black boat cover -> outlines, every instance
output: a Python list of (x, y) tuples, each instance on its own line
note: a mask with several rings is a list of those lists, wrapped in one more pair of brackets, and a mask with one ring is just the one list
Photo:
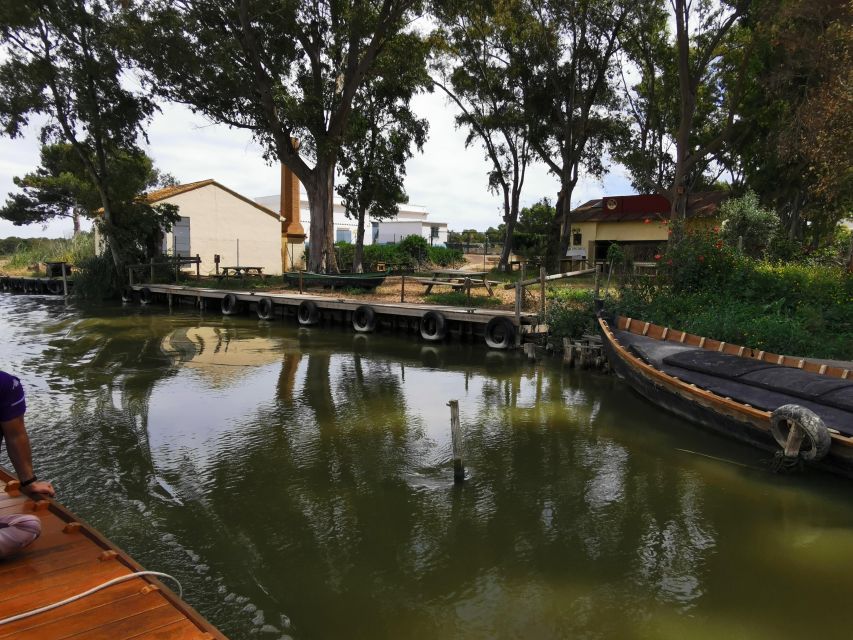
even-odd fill
[(834, 428), (844, 435), (853, 436), (853, 381), (828, 377), (802, 370), (670, 342), (662, 341), (615, 329), (614, 333), (623, 346), (650, 365), (687, 383), (762, 410), (771, 411), (785, 404), (797, 404), (816, 412), (828, 427)]

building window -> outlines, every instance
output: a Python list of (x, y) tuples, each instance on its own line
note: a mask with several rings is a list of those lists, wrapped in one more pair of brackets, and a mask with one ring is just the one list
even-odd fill
[(582, 234), (580, 228), (573, 228), (572, 233), (572, 238), (573, 238), (572, 242), (573, 246), (582, 246)]
[(341, 242), (352, 243), (352, 231), (349, 229), (340, 229), (340, 228), (336, 230), (336, 242)]
[(437, 226), (432, 226), (431, 229), (431, 238), (436, 239), (439, 237), (439, 227)]

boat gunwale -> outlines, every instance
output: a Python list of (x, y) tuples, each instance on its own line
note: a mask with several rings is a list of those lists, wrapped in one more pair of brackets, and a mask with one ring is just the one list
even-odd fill
[(760, 361), (791, 368), (797, 368), (824, 376), (845, 379), (853, 379), (853, 371), (847, 368), (819, 362), (806, 358), (799, 358), (767, 352), (688, 333), (684, 331), (622, 316), (616, 316), (616, 329), (658, 340), (679, 343), (712, 351)]
[[(733, 418), (746, 419), (750, 426), (766, 432), (770, 432), (770, 420), (772, 413), (744, 404), (689, 383), (656, 368), (628, 351), (621, 343), (611, 329), (609, 324), (605, 318), (599, 317), (599, 325), (607, 340), (625, 364), (633, 368), (639, 375), (656, 380), (669, 391), (684, 399), (696, 402), (721, 414)], [(660, 341), (666, 341), (670, 329), (644, 322), (639, 323), (643, 327), (638, 331), (631, 331), (632, 319), (618, 316), (616, 324), (617, 329), (626, 331)], [(830, 434), (833, 447), (853, 448), (853, 437), (845, 436), (831, 429)], [(696, 344), (691, 344), (685, 339), (682, 344), (698, 347), (701, 336), (691, 336), (696, 339)], [(627, 326), (619, 328), (620, 320), (628, 320)], [(652, 335), (652, 326), (661, 331), (658, 335)], [(707, 345), (711, 340), (704, 340), (702, 346)], [(692, 335), (676, 330), (678, 334)], [(726, 343), (712, 341), (718, 345)], [(674, 342), (682, 342), (680, 338)], [(707, 350), (718, 351), (712, 348)]]

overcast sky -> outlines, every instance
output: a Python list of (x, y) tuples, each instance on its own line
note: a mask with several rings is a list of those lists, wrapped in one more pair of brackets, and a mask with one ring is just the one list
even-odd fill
[[(407, 165), (406, 187), (411, 204), (425, 206), (430, 213), (430, 220), (448, 223), (452, 230), (471, 228), (482, 230), (500, 223), (501, 199), (486, 189), (489, 167), (479, 146), (464, 147), (465, 132), (454, 128), (454, 110), (439, 94), (426, 94), (415, 98), (414, 109), (419, 115), (428, 119), (430, 125), (429, 138), (422, 154), (417, 154)], [(180, 105), (166, 105), (150, 124), (148, 131), (150, 143), (146, 150), (154, 159), (158, 168), (172, 174), (182, 183), (211, 178), (250, 198), (279, 193), (279, 167), (266, 164), (259, 149), (247, 132), (212, 124)], [(34, 169), (38, 165), (39, 127), (32, 124), (25, 138), (14, 140), (0, 137), (0, 198), (15, 189), (12, 179)], [(633, 193), (622, 167), (614, 165), (610, 174), (601, 182), (582, 177), (572, 199), (573, 206), (604, 195), (619, 195)], [(540, 162), (528, 169), (521, 205), (531, 204), (545, 197), (555, 199), (559, 183)], [(12, 236), (31, 237), (37, 236), (60, 237), (71, 235), (71, 221), (21, 227), (0, 219), (0, 237)]]

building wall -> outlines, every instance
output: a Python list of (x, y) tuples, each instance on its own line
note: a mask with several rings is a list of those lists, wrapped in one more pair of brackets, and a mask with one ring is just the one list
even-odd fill
[[(379, 222), (377, 244), (395, 243), (399, 242), (404, 238), (411, 235), (418, 235), (423, 236), (423, 222), (416, 220), (411, 221)], [(426, 229), (428, 235), (429, 233), (429, 228)], [(429, 237), (427, 234), (427, 241), (429, 241)]]
[[(236, 266), (239, 240), (239, 264), (245, 266), (261, 266), (266, 274), (280, 274), (282, 270), (281, 243), (281, 226), (278, 219), (239, 199), (214, 185), (204, 187), (173, 196), (160, 202), (178, 205), (180, 216), (190, 218), (190, 254), (201, 256), (201, 274), (215, 274), (214, 253), (221, 256), (220, 266)], [(172, 246), (172, 233), (166, 236), (166, 245), (170, 250)]]

